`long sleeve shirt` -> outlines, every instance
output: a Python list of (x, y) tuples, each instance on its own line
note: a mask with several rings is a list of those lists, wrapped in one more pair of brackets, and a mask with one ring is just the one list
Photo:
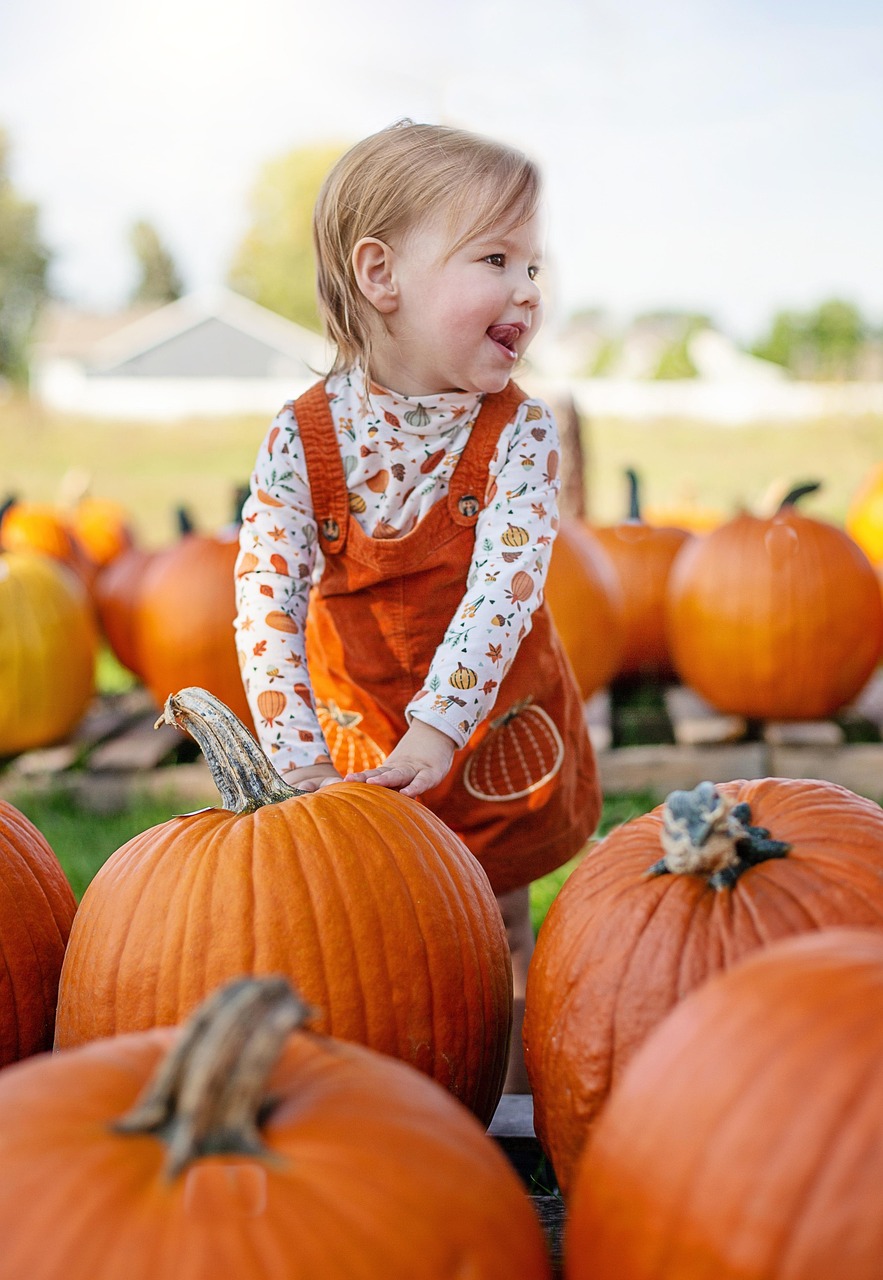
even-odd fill
[[(540, 400), (526, 399), (503, 431), (489, 469), (485, 504), (476, 523), (474, 553), (460, 605), (447, 623), (423, 685), (415, 693), (403, 713), (440, 728), (461, 747), (492, 708), (497, 690), (539, 605), (557, 524), (559, 442), (551, 410)], [(307, 472), (293, 403), (287, 403), (273, 421), (259, 450), (245, 505), (236, 574), (237, 614), (234, 627), (244, 683), (262, 745), (280, 772), (329, 760), (311, 692), (306, 659), (305, 626), (309, 594), (323, 567)], [(450, 480), (482, 404), (480, 394), (451, 392), (410, 398), (366, 383), (360, 369), (328, 377), (326, 388), (346, 478), (351, 514), (370, 537), (389, 538), (405, 536), (435, 503), (447, 495)], [(273, 688), (297, 695), (288, 697), (284, 716), (266, 725), (257, 711), (260, 692)], [(462, 664), (476, 673), (475, 684), (451, 698), (449, 677)], [(539, 587), (524, 598), (525, 568)], [(283, 619), (281, 628), (267, 625), (266, 617)]]

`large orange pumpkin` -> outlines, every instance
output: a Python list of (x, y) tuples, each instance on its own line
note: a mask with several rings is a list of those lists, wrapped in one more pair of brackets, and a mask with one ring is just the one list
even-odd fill
[(219, 983), (244, 973), (285, 973), (317, 1011), (316, 1029), (402, 1058), (439, 1081), (488, 1122), (502, 1093), (512, 1014), (512, 977), (503, 919), (484, 871), (462, 842), (424, 805), (384, 788), (342, 782), (305, 795), (285, 785), (244, 727), (222, 704), (202, 690), (185, 690), (168, 700), (165, 719), (188, 729), (205, 753), (226, 806), (172, 819), (137, 836), (109, 858), (82, 897), (66, 954), (60, 988), (56, 1043), (61, 1049), (96, 1037), (181, 1021)]
[(701, 1280), (879, 1280), (883, 1255), (883, 1217), (879, 1206), (883, 1159), (883, 932), (840, 928), (777, 943), (716, 978), (686, 999), (647, 1041), (624, 1074), (586, 1145), (568, 1207), (566, 1276), (570, 1280)]
[[(664, 804), (618, 828), (591, 850), (563, 886), (542, 925), (528, 975), (524, 1032), (526, 1066), (533, 1090), (535, 1127), (563, 1189), (570, 1189), (576, 1157), (597, 1114), (640, 1044), (681, 998), (719, 970), (779, 938), (839, 924), (883, 926), (883, 809), (839, 786), (821, 781), (768, 778), (757, 781), (701, 784), (694, 792), (674, 792)], [(665, 866), (681, 873), (647, 875), (664, 854)]]
[(524, 1189), (502, 1152), (469, 1113), (429, 1079), (388, 1056), (300, 1029), (304, 1008), (284, 980), (269, 978), (223, 987), (182, 1030), (163, 1028), (100, 1040), (62, 1054), (42, 1056), (0, 1073), (0, 1275), (5, 1280), (247, 1280), (512, 1280), (549, 1280), (550, 1269), (542, 1233)]
[(59, 976), (76, 904), (74, 895), (56, 856), (43, 835), (26, 816), (8, 801), (0, 799), (0, 960), (4, 977), (0, 987), (0, 1067), (52, 1047)]
[(875, 573), (865, 553), (844, 531), (824, 521), (803, 515), (794, 502), (801, 492), (818, 486), (803, 486), (786, 497), (777, 513), (767, 519), (744, 513), (682, 549), (672, 569), (667, 592), (667, 627), (672, 654), (681, 679), (722, 712), (763, 719), (808, 719), (828, 717), (858, 693), (870, 677), (883, 649), (883, 602)]
[(0, 671), (3, 685), (0, 700), (0, 757), (62, 741), (81, 720), (93, 696), (98, 629), (86, 586), (66, 565), (42, 553), (26, 550), (0, 554)]
[(190, 531), (155, 555), (145, 569), (135, 604), (134, 639), (141, 677), (160, 709), (169, 695), (179, 688), (192, 685), (208, 688), (249, 725), (253, 723), (242, 682), (233, 629), (235, 614), (234, 568), (238, 551), (237, 539)]
[(623, 650), (625, 622), (623, 592), (611, 559), (592, 531), (579, 520), (564, 518), (561, 522), (553, 548), (545, 588), (545, 597), (566, 653), (573, 668), (582, 696), (586, 699), (606, 685), (619, 667)]
[(682, 528), (654, 525), (645, 521), (641, 512), (638, 476), (632, 469), (626, 472), (630, 493), (628, 518), (615, 524), (595, 527), (595, 534), (611, 560), (621, 587), (623, 602), (623, 642), (616, 676), (666, 680), (675, 674), (666, 631), (665, 601), (668, 578), (675, 558), (694, 535)]

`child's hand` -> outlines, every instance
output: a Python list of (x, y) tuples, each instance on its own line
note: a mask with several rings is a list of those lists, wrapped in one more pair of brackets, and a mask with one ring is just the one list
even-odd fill
[(455, 741), (442, 731), (415, 719), (385, 762), (378, 767), (361, 772), (346, 774), (345, 781), (362, 781), (400, 791), (404, 795), (415, 797), (439, 783), (449, 771), (456, 747)]
[(324, 786), (343, 779), (331, 763), (315, 765), (292, 769), (281, 775), (288, 784), (304, 792), (313, 792)]

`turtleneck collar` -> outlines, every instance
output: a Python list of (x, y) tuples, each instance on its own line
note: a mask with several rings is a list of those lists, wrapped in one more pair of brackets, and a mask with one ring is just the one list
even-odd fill
[(449, 391), (429, 395), (409, 396), (387, 389), (372, 381), (367, 383), (362, 369), (357, 366), (343, 373), (330, 376), (327, 381), (327, 389), (331, 400), (342, 394), (355, 394), (364, 405), (367, 418), (375, 418), (379, 425), (418, 435), (435, 436), (454, 431), (475, 418), (483, 398), (481, 393)]

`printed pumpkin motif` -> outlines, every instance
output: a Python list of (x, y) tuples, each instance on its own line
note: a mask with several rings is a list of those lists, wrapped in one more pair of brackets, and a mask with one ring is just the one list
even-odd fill
[(521, 527), (510, 524), (500, 538), (503, 544), (512, 547), (521, 547), (525, 545), (529, 542), (529, 534), (527, 530)]
[(287, 704), (287, 696), (279, 690), (270, 689), (262, 691), (257, 697), (257, 705), (264, 725), (270, 727), (280, 718)]
[(385, 754), (375, 741), (365, 732), (357, 727), (364, 720), (360, 713), (350, 710), (343, 710), (332, 700), (317, 703), (317, 717), (335, 768), (343, 775), (377, 767), (385, 758)]
[(475, 798), (483, 801), (498, 802), (518, 799), (531, 795), (537, 796), (536, 808), (548, 799), (551, 793), (550, 783), (560, 770), (564, 756), (564, 747), (559, 731), (548, 713), (529, 697), (516, 703), (504, 713), (491, 721), (488, 731), (467, 761), (463, 776), (464, 788)]
[(477, 673), (472, 669), (464, 666), (458, 662), (457, 669), (449, 676), (449, 683), (455, 688), (465, 690), (475, 687), (477, 683)]

